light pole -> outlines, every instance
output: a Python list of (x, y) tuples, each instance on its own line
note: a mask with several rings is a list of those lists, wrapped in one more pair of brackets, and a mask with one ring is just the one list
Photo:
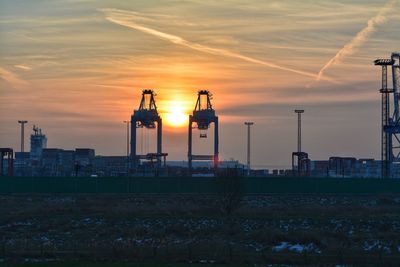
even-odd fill
[(251, 139), (250, 132), (250, 127), (255, 123), (253, 122), (246, 122), (244, 123), (247, 127), (247, 174), (249, 177), (250, 173), (251, 166), (250, 159), (250, 143)]
[(128, 120), (124, 120), (123, 123), (125, 123), (127, 127), (126, 129), (127, 131), (127, 148), (126, 146), (127, 152), (126, 152), (127, 154), (127, 172), (129, 172), (129, 161), (130, 163), (129, 156), (129, 129), (130, 121)]
[(18, 123), (21, 124), (21, 151), (23, 154), (24, 150), (24, 125), (29, 121), (25, 120), (18, 120)]
[(302, 152), (301, 149), (301, 114), (305, 112), (303, 111), (305, 110), (297, 109), (296, 108), (295, 113), (299, 114), (298, 115), (298, 152)]

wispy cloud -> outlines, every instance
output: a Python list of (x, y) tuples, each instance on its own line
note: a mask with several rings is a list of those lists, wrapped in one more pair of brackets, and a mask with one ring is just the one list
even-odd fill
[(346, 44), (337, 52), (335, 56), (328, 61), (321, 69), (318, 74), (316, 80), (318, 81), (324, 78), (325, 71), (333, 65), (338, 63), (342, 61), (346, 57), (356, 52), (357, 48), (364, 44), (370, 35), (372, 33), (376, 30), (376, 26), (383, 24), (387, 19), (387, 15), (394, 7), (397, 1), (398, 0), (389, 0), (378, 13), (377, 15), (369, 19), (367, 23), (367, 26), (357, 33), (350, 42)]
[[(131, 13), (127, 11), (115, 9), (100, 9), (106, 14), (106, 19), (114, 23), (127, 27), (135, 29), (140, 31), (157, 37), (161, 39), (199, 51), (205, 53), (222, 56), (234, 58), (268, 67), (281, 70), (298, 74), (304, 76), (310, 77), (316, 79), (318, 76), (314, 73), (309, 72), (296, 69), (289, 67), (282, 66), (271, 62), (250, 57), (237, 53), (224, 49), (215, 48), (192, 42), (178, 36), (156, 30), (143, 25), (139, 24), (134, 21), (137, 16), (137, 12)], [(329, 78), (323, 77), (324, 80), (332, 80)]]
[(33, 69), (29, 66), (25, 65), (18, 64), (20, 65), (14, 65), (14, 67), (24, 70), (28, 71)]
[(5, 81), (15, 88), (19, 88), (27, 86), (29, 84), (24, 80), (23, 80), (20, 78), (14, 73), (8, 70), (1, 67), (0, 68), (0, 79), (4, 80)]

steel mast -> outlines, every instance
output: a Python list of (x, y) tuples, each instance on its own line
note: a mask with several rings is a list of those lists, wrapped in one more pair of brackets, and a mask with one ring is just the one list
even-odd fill
[[(400, 73), (400, 53), (392, 53), (391, 58), (382, 58), (374, 60), (374, 65), (381, 66), (381, 85), (380, 92), (382, 96), (381, 111), (381, 127), (382, 131), (381, 136), (381, 160), (382, 164), (381, 169), (381, 178), (390, 178), (394, 176), (393, 169), (394, 164), (400, 164), (400, 127), (399, 104)], [(391, 74), (393, 87), (388, 89), (388, 66), (391, 66), (392, 76)], [(393, 111), (391, 114), (391, 107)]]

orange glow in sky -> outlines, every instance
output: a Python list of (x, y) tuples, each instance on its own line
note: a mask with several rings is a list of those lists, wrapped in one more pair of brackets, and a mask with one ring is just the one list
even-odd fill
[[(291, 166), (291, 153), (296, 147), (296, 118), (293, 110), (297, 108), (306, 109), (303, 146), (313, 159), (324, 159), (334, 155), (349, 155), (363, 157), (380, 157), (379, 98), (380, 72), (371, 62), (375, 59), (399, 50), (398, 37), (400, 33), (399, 1), (386, 0), (306, 1), (291, 0), (249, 1), (173, 1), (169, 0), (137, 1), (110, 0), (94, 1), (26, 1), (0, 0), (0, 147), (20, 148), (18, 120), (28, 120), (27, 131), (35, 124), (42, 128), (49, 141), (49, 147), (68, 149), (79, 147), (95, 148), (98, 155), (126, 155), (126, 126), (120, 122), (129, 119), (141, 100), (142, 89), (149, 88), (154, 89), (156, 105), (163, 120), (163, 151), (169, 153), (168, 160), (187, 159), (186, 143), (181, 143), (187, 136), (188, 118), (195, 107), (198, 90), (207, 89), (213, 94), (212, 105), (219, 119), (220, 159), (234, 158), (246, 162), (246, 130), (243, 121), (255, 121), (252, 154), (254, 166)], [(315, 79), (319, 74), (336, 82)], [(29, 142), (29, 136), (25, 131), (25, 142)], [(363, 136), (358, 136), (361, 124)], [(210, 149), (199, 144), (199, 148)]]
[(166, 123), (168, 126), (175, 127), (184, 127), (187, 123), (188, 119), (188, 115), (186, 111), (182, 102), (175, 100), (168, 103), (168, 106), (166, 110), (165, 116)]

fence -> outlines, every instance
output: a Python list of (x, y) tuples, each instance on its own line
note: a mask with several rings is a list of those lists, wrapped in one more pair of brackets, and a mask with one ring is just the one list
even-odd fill
[(0, 177), (0, 194), (17, 193), (139, 193), (144, 194), (151, 193), (160, 194), (183, 193), (217, 193), (222, 191), (226, 191), (226, 184), (229, 183), (232, 189), (232, 181), (234, 182), (233, 186), (240, 187), (240, 190), (245, 194), (282, 193), (322, 193), (355, 194), (396, 193), (400, 193), (400, 179), (359, 179), (347, 178), (343, 179), (335, 178), (292, 178), (288, 177), (276, 178), (263, 178), (259, 177), (239, 178), (222, 178), (176, 177), (97, 177), (95, 178), (82, 177)]

